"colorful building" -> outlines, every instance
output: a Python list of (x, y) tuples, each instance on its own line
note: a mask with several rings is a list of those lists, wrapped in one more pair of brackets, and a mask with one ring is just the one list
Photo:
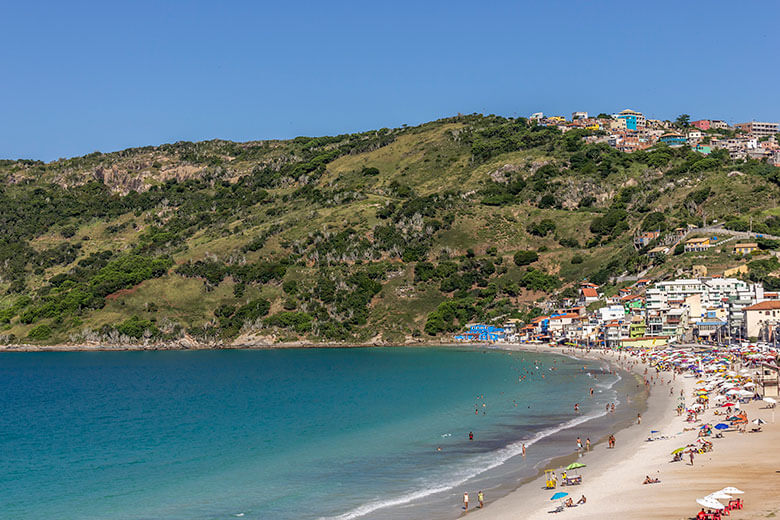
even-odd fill
[(667, 132), (660, 137), (658, 141), (665, 143), (670, 146), (683, 146), (687, 144), (687, 138), (681, 134), (674, 132)]
[(747, 255), (752, 253), (758, 250), (758, 246), (757, 243), (737, 243), (732, 246), (735, 254)]
[(690, 239), (685, 242), (684, 251), (687, 252), (698, 252), (705, 251), (710, 248), (711, 244), (710, 238), (705, 237), (703, 238), (696, 238)]
[(691, 122), (691, 126), (698, 128), (700, 130), (705, 131), (710, 129), (711, 127), (711, 121), (706, 119), (702, 119), (704, 120), (699, 120)]

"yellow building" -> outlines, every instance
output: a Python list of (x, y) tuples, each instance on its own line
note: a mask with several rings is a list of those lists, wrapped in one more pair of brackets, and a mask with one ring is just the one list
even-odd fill
[(711, 245), (710, 238), (706, 237), (701, 238), (695, 238), (687, 240), (684, 247), (685, 252), (698, 251), (704, 251), (708, 249)]
[(752, 253), (758, 250), (758, 246), (757, 243), (738, 243), (733, 245), (734, 253), (736, 254), (747, 255)]

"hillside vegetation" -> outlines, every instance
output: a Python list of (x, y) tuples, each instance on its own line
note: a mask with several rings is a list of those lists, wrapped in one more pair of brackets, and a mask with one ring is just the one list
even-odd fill
[(706, 157), (689, 150), (661, 147), (630, 154), (582, 141), (588, 132), (531, 125), (525, 120), (470, 114), (417, 126), (327, 137), (300, 137), (289, 141), (176, 143), (44, 163), (26, 160), (0, 162), (0, 343), (158, 342), (232, 343), (308, 341), (321, 342), (407, 342), (441, 337), (470, 321), (532, 316), (541, 299), (572, 296), (583, 277), (601, 284), (615, 276), (648, 270), (660, 276), (697, 262), (686, 253), (651, 260), (631, 245), (634, 231), (664, 229), (719, 219), (733, 229), (749, 227), (780, 235), (778, 169), (755, 161), (734, 163), (721, 151)]

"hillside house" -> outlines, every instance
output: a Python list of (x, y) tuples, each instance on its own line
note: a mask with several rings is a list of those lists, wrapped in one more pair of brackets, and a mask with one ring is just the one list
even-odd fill
[(759, 249), (757, 243), (737, 243), (732, 246), (735, 254), (746, 255), (750, 254)]
[(586, 306), (599, 300), (599, 294), (595, 288), (586, 286), (580, 288), (580, 302)]
[(643, 232), (639, 234), (634, 237), (634, 244), (638, 247), (645, 247), (649, 245), (653, 241), (658, 239), (660, 235), (660, 231), (653, 231), (649, 232)]
[(703, 237), (701, 238), (696, 238), (690, 239), (685, 242), (684, 251), (687, 252), (700, 252), (708, 250), (712, 246), (710, 237)]
[(651, 249), (647, 252), (647, 254), (649, 258), (654, 258), (660, 255), (665, 255), (669, 253), (670, 248), (668, 247), (663, 246), (659, 246)]

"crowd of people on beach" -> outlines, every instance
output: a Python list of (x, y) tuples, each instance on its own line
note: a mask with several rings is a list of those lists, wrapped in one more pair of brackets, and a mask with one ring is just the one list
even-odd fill
[[(748, 432), (749, 422), (748, 413), (740, 406), (750, 400), (762, 399), (750, 378), (748, 369), (764, 361), (774, 362), (779, 353), (775, 351), (766, 353), (726, 347), (672, 348), (625, 351), (607, 351), (607, 356), (616, 367), (637, 373), (637, 388), (649, 392), (651, 388), (668, 387), (670, 399), (679, 391), (679, 401), (676, 405), (677, 416), (684, 416), (691, 425), (683, 430), (697, 430), (696, 441), (675, 452), (672, 462), (678, 462), (687, 457), (687, 465), (693, 467), (698, 455), (712, 451), (714, 447), (712, 439), (722, 438), (724, 431)], [(728, 505), (718, 505), (716, 497), (729, 496), (721, 491), (700, 499), (713, 506), (709, 511), (702, 510), (696, 518), (719, 519), (722, 510), (726, 515), (730, 509), (744, 507), (741, 499), (730, 500)], [(591, 438), (578, 435), (576, 439), (576, 452), (582, 455), (592, 450)], [(681, 385), (683, 376), (689, 386), (692, 376), (698, 379), (694, 395), (687, 395)], [(566, 498), (559, 509), (586, 504), (584, 493), (576, 503), (573, 497)], [(646, 475), (641, 485), (661, 484), (661, 477)], [(613, 432), (606, 439), (607, 449), (614, 449), (616, 440)], [(761, 432), (762, 419), (756, 419), (750, 432)], [(647, 442), (675, 437), (676, 436), (659, 435), (648, 437)], [(615, 403), (605, 403), (605, 413), (615, 413)], [(581, 414), (582, 402), (573, 404), (574, 414)], [(714, 418), (714, 422), (701, 422), (706, 411)], [(637, 412), (636, 424), (641, 425), (643, 421), (642, 412)], [(569, 475), (563, 471), (563, 482), (570, 481)], [(467, 495), (464, 495), (464, 509), (468, 510)], [(590, 397), (595, 395), (592, 387), (587, 390)], [(534, 368), (540, 372), (543, 368), (535, 363)], [(553, 472), (551, 478), (554, 486), (557, 482)], [(519, 381), (524, 381), (530, 374), (520, 377)], [(526, 455), (525, 444), (521, 454)], [(766, 401), (774, 406), (772, 399)], [(611, 367), (604, 372), (613, 372)], [(485, 503), (480, 499), (480, 508)], [(568, 493), (555, 493), (564, 496)], [(480, 492), (481, 499), (485, 496)]]

